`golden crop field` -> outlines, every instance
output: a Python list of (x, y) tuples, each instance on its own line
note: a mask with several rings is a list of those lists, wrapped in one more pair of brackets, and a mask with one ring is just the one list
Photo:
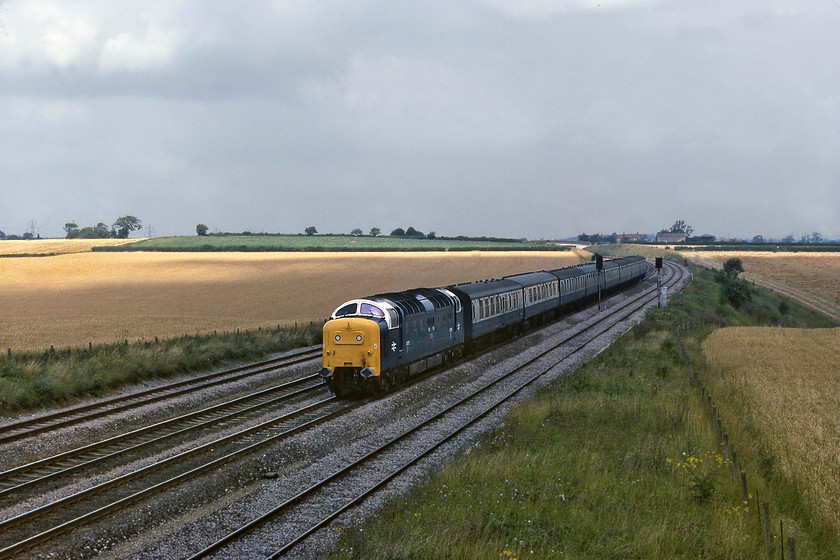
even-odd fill
[(324, 253), (98, 253), (84, 252), (45, 257), (0, 258), (0, 350), (57, 348), (94, 343), (144, 339), (269, 326), (324, 319), (345, 300), (384, 292), (480, 280), (504, 275), (579, 264), (583, 257), (574, 252)]
[(56, 239), (34, 240), (6, 240), (0, 241), (0, 256), (9, 255), (54, 255), (84, 252), (90, 252), (92, 247), (111, 246), (116, 246), (141, 240), (136, 238), (134, 239)]
[(721, 389), (743, 402), (753, 423), (760, 431), (763, 441), (771, 442), (781, 468), (796, 483), (807, 498), (836, 531), (840, 530), (840, 423), (840, 329), (790, 329), (755, 327), (735, 327), (716, 330), (705, 340), (703, 348), (710, 365), (720, 373)]

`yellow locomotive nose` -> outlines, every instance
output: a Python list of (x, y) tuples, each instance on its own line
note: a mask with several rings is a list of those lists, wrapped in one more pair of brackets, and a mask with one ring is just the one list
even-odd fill
[(380, 354), (380, 329), (378, 323), (369, 319), (358, 317), (348, 317), (331, 320), (326, 323), (323, 330), (324, 349), (323, 360), (323, 367), (319, 374), (326, 379), (338, 374), (345, 376), (359, 375), (366, 378), (379, 376), (381, 371)]

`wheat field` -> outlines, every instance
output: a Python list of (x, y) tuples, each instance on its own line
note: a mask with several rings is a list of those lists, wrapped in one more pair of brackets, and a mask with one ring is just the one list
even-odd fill
[(840, 416), (840, 329), (788, 329), (764, 327), (733, 327), (716, 330), (704, 341), (703, 350), (710, 365), (719, 373), (720, 388), (743, 403), (752, 422), (760, 432), (762, 441), (771, 442), (780, 467), (796, 484), (827, 522), (840, 532)]
[(53, 255), (90, 252), (93, 247), (117, 246), (135, 242), (141, 239), (57, 239), (35, 240), (0, 240), (0, 256), (19, 255)]
[(0, 351), (61, 347), (175, 336), (324, 319), (345, 300), (384, 292), (480, 280), (504, 275), (579, 264), (586, 256), (573, 252), (332, 253), (98, 253), (69, 251), (55, 256), (0, 258), (0, 322)]

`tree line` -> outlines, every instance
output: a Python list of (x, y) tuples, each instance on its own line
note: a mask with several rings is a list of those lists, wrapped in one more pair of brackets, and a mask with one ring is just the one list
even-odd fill
[(88, 226), (80, 228), (75, 222), (69, 222), (64, 225), (64, 229), (67, 239), (74, 239), (78, 238), (85, 239), (112, 238), (127, 239), (131, 231), (140, 230), (142, 227), (142, 221), (136, 217), (131, 215), (127, 215), (118, 218), (110, 227), (101, 221), (95, 226)]

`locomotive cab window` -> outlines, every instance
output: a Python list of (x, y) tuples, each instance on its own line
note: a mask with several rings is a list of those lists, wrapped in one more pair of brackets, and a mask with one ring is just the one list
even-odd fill
[(352, 315), (356, 313), (357, 305), (355, 302), (350, 304), (346, 305), (335, 312), (335, 316), (338, 317)]
[(384, 317), (385, 313), (377, 307), (366, 303), (361, 303), (359, 314), (363, 315), (367, 315), (379, 317)]

